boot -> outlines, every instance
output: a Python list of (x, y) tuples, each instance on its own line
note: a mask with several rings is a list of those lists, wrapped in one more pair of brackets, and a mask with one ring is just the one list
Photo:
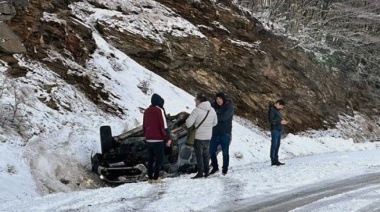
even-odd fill
[(207, 178), (209, 175), (209, 169), (205, 169), (204, 173), (204, 177)]
[(272, 164), (270, 165), (274, 166), (278, 166), (285, 165), (285, 163), (283, 163), (276, 161), (278, 162), (272, 162)]
[(212, 168), (211, 172), (208, 174), (210, 175), (214, 174), (220, 170), (217, 168)]
[(198, 172), (194, 177), (191, 177), (191, 179), (203, 178), (203, 174)]
[(229, 169), (224, 169), (226, 170), (222, 170), (222, 174), (225, 175), (227, 174), (228, 170)]

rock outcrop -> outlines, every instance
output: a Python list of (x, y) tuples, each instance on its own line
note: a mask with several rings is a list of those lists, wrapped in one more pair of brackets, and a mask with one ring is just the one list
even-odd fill
[[(164, 41), (146, 37), (141, 34), (119, 29), (118, 25), (99, 20), (94, 27), (106, 40), (144, 66), (165, 78), (177, 86), (191, 93), (202, 92), (213, 98), (215, 92), (222, 91), (235, 101), (235, 109), (236, 115), (242, 116), (267, 129), (267, 108), (269, 103), (283, 97), (287, 103), (284, 110), (285, 118), (291, 121), (286, 132), (295, 132), (311, 129), (319, 129), (334, 126), (340, 113), (351, 114), (356, 111), (372, 114), (379, 114), (378, 110), (371, 102), (371, 98), (366, 95), (367, 87), (353, 86), (342, 73), (327, 70), (315, 63), (308, 54), (296, 48), (289, 48), (284, 40), (266, 31), (258, 21), (229, 3), (216, 3), (212, 1), (170, 0), (156, 0), (197, 27), (203, 36), (191, 36), (179, 37), (172, 33), (157, 32)], [(49, 49), (53, 48), (67, 55), (81, 65), (90, 57), (95, 48), (91, 28), (81, 24), (79, 18), (73, 16), (68, 6), (70, 1), (31, 0), (27, 11), (21, 11), (12, 19), (11, 27), (22, 40), (30, 57), (44, 63), (70, 83), (82, 87), (90, 99), (99, 105), (104, 104), (108, 94), (103, 93), (101, 86), (95, 87), (85, 78), (68, 72), (68, 68), (63, 64), (43, 61)], [(131, 11), (126, 8), (116, 8), (122, 14), (140, 15), (141, 21), (148, 23), (152, 20), (144, 19), (144, 8), (138, 11)], [(66, 23), (59, 23), (41, 18), (44, 11), (56, 15)], [(88, 1), (95, 7), (107, 9), (107, 3), (103, 1)], [(112, 112), (123, 110), (114, 105), (106, 105), (106, 108), (113, 108)], [(115, 16), (113, 21), (117, 22), (119, 17)], [(145, 5), (148, 9), (153, 6)]]
[(0, 2), (0, 21), (7, 21), (11, 20), (11, 19), (16, 13), (16, 11), (12, 4), (7, 2)]
[(27, 52), (23, 44), (17, 35), (10, 29), (6, 23), (0, 22), (0, 52), (4, 52), (8, 54), (23, 53)]
[(0, 52), (4, 52), (8, 54), (20, 53), (24, 53), (27, 51), (26, 50), (23, 44), (19, 38), (8, 26), (4, 21), (10, 21), (15, 14), (16, 14), (16, 10), (12, 4), (6, 1), (2, 1), (4, 2), (0, 2)]

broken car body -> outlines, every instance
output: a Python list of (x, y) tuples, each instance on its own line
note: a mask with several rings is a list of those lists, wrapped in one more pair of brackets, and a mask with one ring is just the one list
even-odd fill
[[(146, 180), (148, 156), (144, 134), (142, 130), (142, 125), (118, 136), (112, 136), (112, 132), (110, 126), (101, 126), (100, 132), (101, 153), (97, 153), (91, 157), (92, 170), (99, 175), (101, 179), (109, 183), (117, 184), (124, 183), (137, 182)], [(172, 143), (170, 147), (165, 147), (165, 155), (161, 173), (166, 177), (170, 177), (177, 176), (182, 173), (193, 173), (196, 169), (196, 162), (193, 148), (185, 145), (187, 130), (185, 125), (185, 121), (189, 114), (185, 112), (172, 116), (167, 116), (167, 122), (171, 132), (171, 137)]]

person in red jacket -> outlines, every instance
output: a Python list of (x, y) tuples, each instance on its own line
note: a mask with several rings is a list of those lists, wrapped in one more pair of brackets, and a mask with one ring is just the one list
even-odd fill
[(165, 114), (163, 107), (164, 101), (162, 97), (157, 94), (153, 94), (151, 98), (151, 105), (145, 110), (143, 120), (143, 130), (147, 143), (147, 147), (149, 155), (148, 164), (148, 173), (149, 183), (159, 183), (163, 181), (159, 177), (159, 173), (163, 162), (164, 156), (164, 149), (165, 145), (170, 146), (171, 142), (170, 137), (170, 133), (167, 124)]

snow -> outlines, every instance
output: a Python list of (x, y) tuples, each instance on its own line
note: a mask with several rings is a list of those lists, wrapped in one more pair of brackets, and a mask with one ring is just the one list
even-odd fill
[[(126, 184), (113, 188), (105, 188), (53, 194), (35, 198), (4, 202), (0, 206), (0, 210), (7, 211), (70, 211), (74, 210), (87, 211), (133, 211), (137, 210), (148, 211), (203, 211), (210, 207), (215, 207), (228, 201), (240, 200), (249, 198), (253, 201), (265, 197), (325, 181), (327, 182), (365, 173), (379, 171), (380, 163), (379, 156), (380, 150), (373, 150), (369, 151), (331, 153), (285, 160), (286, 166), (272, 167), (267, 163), (252, 163), (244, 165), (232, 165), (229, 173), (225, 177), (219, 173), (207, 179), (192, 180), (188, 174), (177, 178), (167, 178), (163, 184), (153, 185), (146, 182), (131, 184)], [(366, 201), (362, 200), (349, 203), (346, 199), (343, 203), (334, 202), (334, 209), (331, 205), (325, 210), (325, 205), (320, 209), (312, 211), (341, 211), (348, 208), (347, 203), (359, 208), (364, 207), (372, 202)], [(378, 195), (378, 189), (369, 191)]]
[[(47, 60), (64, 64), (70, 69), (70, 74), (87, 77), (97, 86), (110, 95), (107, 104), (123, 109), (124, 113), (113, 114), (105, 112), (87, 98), (85, 94), (75, 85), (66, 83), (59, 74), (55, 73), (41, 63), (34, 61), (23, 55), (15, 55), (21, 66), (28, 68), (28, 72), (25, 77), (7, 78), (7, 63), (0, 61), (0, 78), (1, 84), (0, 115), (10, 111), (5, 106), (12, 105), (18, 94), (25, 97), (20, 106), (25, 119), (17, 126), (24, 126), (28, 129), (20, 133), (17, 128), (0, 124), (0, 201), (0, 211), (201, 211), (205, 211), (209, 208), (216, 208), (227, 199), (230, 203), (236, 200), (264, 198), (277, 193), (289, 191), (319, 182), (326, 182), (371, 172), (380, 172), (380, 144), (366, 141), (354, 142), (353, 138), (344, 139), (340, 131), (328, 131), (308, 132), (297, 135), (289, 134), (281, 141), (280, 158), (287, 165), (279, 167), (270, 166), (269, 154), (270, 142), (269, 134), (248, 121), (236, 116), (233, 123), (233, 139), (230, 148), (230, 169), (227, 175), (223, 176), (219, 173), (206, 179), (191, 180), (191, 175), (185, 175), (175, 178), (166, 178), (164, 184), (154, 185), (143, 182), (112, 187), (98, 188), (92, 178), (95, 174), (90, 173), (90, 157), (92, 153), (99, 152), (99, 126), (111, 125), (114, 136), (142, 124), (142, 113), (140, 109), (148, 107), (152, 93), (159, 93), (165, 100), (166, 113), (175, 114), (184, 111), (190, 112), (194, 107), (194, 97), (143, 67), (105, 41), (95, 30), (93, 36), (98, 48), (83, 67), (52, 49)], [(92, 28), (98, 20), (132, 33), (140, 33), (146, 36), (163, 42), (163, 37), (159, 34), (170, 31), (180, 36), (202, 36), (195, 26), (176, 16), (174, 12), (151, 0), (137, 1), (120, 1), (114, 0), (104, 2), (105, 7), (111, 9), (121, 8), (122, 12), (96, 8), (85, 2), (78, 2), (71, 5), (74, 15), (83, 20), (84, 24)], [(341, 211), (351, 204), (358, 208), (367, 206), (370, 201), (349, 201), (344, 198), (334, 197), (342, 199), (343, 203), (331, 201), (337, 204), (319, 211)], [(45, 19), (62, 23), (55, 14), (44, 13)], [(141, 22), (140, 16), (147, 16), (153, 23)], [(138, 87), (143, 81), (149, 89), (145, 92)], [(361, 125), (357, 125), (347, 130), (359, 130)], [(378, 187), (367, 192), (378, 193)], [(119, 17), (125, 21), (115, 21), (113, 17)], [(248, 44), (230, 40), (244, 46)], [(220, 153), (217, 160), (223, 161)], [(125, 20), (130, 20), (130, 24), (126, 24)], [(13, 89), (5, 85), (13, 85)]]
[[(207, 38), (193, 24), (175, 14), (175, 12), (164, 6), (152, 0), (135, 1), (112, 0), (108, 1), (92, 0), (94, 1), (82, 2), (78, 2), (71, 5), (71, 8), (81, 20), (86, 20), (89, 25), (97, 22), (100, 20), (110, 27), (118, 30), (122, 32), (125, 31), (135, 34), (139, 34), (147, 38), (149, 38), (161, 43), (165, 43), (165, 34), (171, 34), (172, 36), (181, 37), (195, 36), (203, 38)], [(95, 3), (95, 2), (107, 8), (108, 9), (103, 9), (95, 8), (91, 3)]]
[(259, 47), (261, 43), (261, 41), (257, 41), (253, 43), (250, 43), (239, 40), (233, 40), (228, 38), (228, 41), (239, 46), (245, 47), (249, 49), (250, 48), (255, 49), (259, 48)]
[(66, 21), (62, 20), (58, 18), (57, 14), (52, 14), (47, 12), (43, 12), (43, 17), (41, 19), (47, 22), (56, 22), (62, 25), (66, 25)]
[[(378, 211), (380, 207), (378, 202), (377, 202), (380, 198), (380, 186), (376, 185), (377, 186), (371, 186), (356, 190), (355, 191), (349, 192), (329, 198), (325, 198), (307, 206), (294, 210), (294, 212), (307, 211), (313, 212), (314, 211)], [(319, 209), (315, 209), (316, 206)]]

